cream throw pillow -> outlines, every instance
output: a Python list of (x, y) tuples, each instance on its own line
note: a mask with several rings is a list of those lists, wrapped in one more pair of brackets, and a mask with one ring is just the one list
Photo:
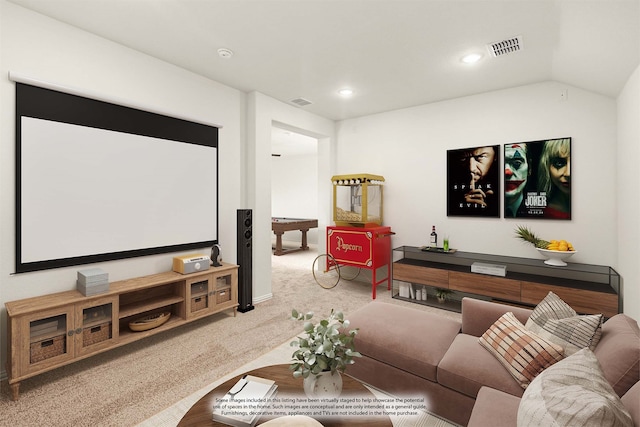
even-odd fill
[(503, 365), (522, 387), (526, 388), (537, 375), (545, 369), (563, 358), (563, 349), (526, 329), (511, 311), (499, 318), (479, 339), (480, 344), (493, 354)]
[(550, 367), (533, 380), (522, 396), (517, 415), (517, 427), (537, 427), (541, 426), (558, 427), (581, 427), (586, 426), (609, 427), (634, 427), (633, 420), (619, 398), (605, 378), (597, 359), (591, 350), (585, 348)]
[(553, 292), (549, 292), (547, 296), (538, 304), (525, 324), (526, 328), (546, 339), (563, 347), (566, 357), (586, 347), (594, 350), (601, 337), (603, 318), (602, 314), (592, 315), (579, 315), (567, 304)]

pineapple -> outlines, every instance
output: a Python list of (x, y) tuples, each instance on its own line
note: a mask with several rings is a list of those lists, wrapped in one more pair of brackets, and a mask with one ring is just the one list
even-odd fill
[(524, 226), (518, 226), (516, 230), (517, 237), (523, 240), (532, 244), (537, 248), (545, 249), (549, 246), (550, 242), (539, 238), (530, 230)]

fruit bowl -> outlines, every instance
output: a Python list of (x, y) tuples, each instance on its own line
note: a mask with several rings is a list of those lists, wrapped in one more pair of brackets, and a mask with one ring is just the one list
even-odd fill
[(565, 266), (568, 264), (564, 261), (577, 252), (578, 251), (561, 251), (544, 249), (540, 248), (535, 248), (546, 258), (547, 258), (544, 262), (545, 264), (553, 266)]

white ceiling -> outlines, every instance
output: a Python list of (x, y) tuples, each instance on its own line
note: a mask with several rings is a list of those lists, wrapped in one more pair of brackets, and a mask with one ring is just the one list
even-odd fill
[[(339, 120), (532, 83), (554, 80), (612, 97), (616, 97), (640, 60), (640, 0), (217, 0), (9, 0), (15, 3), (194, 72), (245, 92), (257, 91), (285, 102), (301, 97), (314, 102), (303, 109), (331, 119)], [(522, 35), (523, 49), (519, 52), (496, 58), (487, 55), (486, 44)], [(462, 54), (473, 51), (483, 52), (484, 59), (471, 67), (460, 62)], [(348, 85), (356, 91), (350, 99), (342, 99), (336, 91)], [(221, 46), (234, 52), (233, 58), (223, 59), (215, 53)]]
[(273, 126), (272, 128), (271, 143), (271, 150), (272, 154), (278, 157), (285, 156), (313, 156), (317, 155), (318, 147), (318, 140), (314, 138), (284, 129)]

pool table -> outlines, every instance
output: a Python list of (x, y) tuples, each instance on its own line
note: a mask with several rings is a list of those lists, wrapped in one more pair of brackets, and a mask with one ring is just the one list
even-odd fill
[[(304, 250), (308, 250), (307, 239), (307, 233), (309, 229), (318, 227), (318, 219), (312, 219), (290, 218), (278, 217), (272, 217), (272, 230), (276, 236), (276, 245), (274, 254), (279, 256), (288, 253)], [(297, 230), (301, 231), (302, 235), (301, 248), (283, 249), (282, 244), (282, 235), (287, 231), (294, 231)]]

